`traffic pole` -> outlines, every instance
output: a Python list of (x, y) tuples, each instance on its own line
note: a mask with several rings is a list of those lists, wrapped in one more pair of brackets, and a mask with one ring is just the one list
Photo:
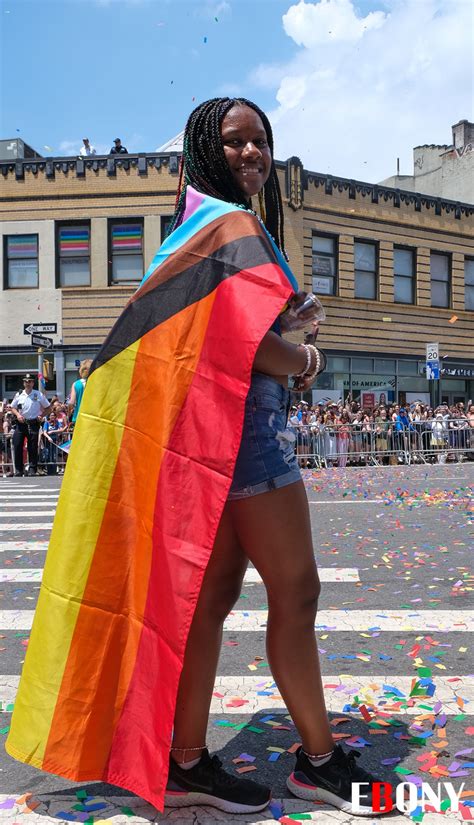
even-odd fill
[(38, 390), (43, 393), (44, 387), (42, 384), (43, 374), (43, 350), (42, 346), (37, 350), (38, 356)]

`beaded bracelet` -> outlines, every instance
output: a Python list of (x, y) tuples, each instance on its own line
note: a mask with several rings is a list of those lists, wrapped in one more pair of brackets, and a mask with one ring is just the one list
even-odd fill
[(295, 374), (296, 378), (304, 377), (308, 372), (310, 368), (311, 362), (311, 350), (309, 345), (304, 344), (300, 344), (297, 346), (304, 348), (306, 355), (306, 363), (304, 369), (299, 373)]
[[(304, 370), (297, 374), (295, 374), (295, 378), (314, 379), (321, 370), (321, 358), (319, 350), (315, 346), (308, 344), (302, 344), (306, 351), (307, 355), (307, 362)], [(313, 371), (309, 373), (311, 362), (311, 355), (314, 354), (315, 363), (315, 367)]]
[(307, 346), (310, 351), (314, 353), (315, 359), (315, 366), (314, 370), (310, 373), (308, 373), (304, 376), (305, 380), (310, 379), (314, 379), (321, 369), (321, 359), (319, 351), (315, 346), (309, 344), (305, 346)]

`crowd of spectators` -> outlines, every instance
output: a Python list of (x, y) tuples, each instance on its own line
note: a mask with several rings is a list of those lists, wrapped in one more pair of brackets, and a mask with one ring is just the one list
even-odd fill
[[(72, 432), (69, 409), (69, 405), (60, 401), (57, 397), (53, 397), (50, 402), (51, 408), (42, 421), (38, 433), (38, 474), (42, 475), (51, 474), (61, 474), (64, 470), (65, 459), (58, 452), (57, 443), (61, 444), (71, 437)], [(7, 476), (13, 476), (15, 471), (12, 462), (12, 446), (16, 419), (11, 409), (11, 405), (5, 402), (0, 402), (0, 475)], [(27, 458), (25, 445), (25, 464)]]
[[(419, 403), (405, 406), (396, 404), (381, 405), (372, 410), (363, 408), (349, 397), (346, 401), (313, 404), (303, 401), (291, 406), (287, 425), (294, 430), (300, 467), (314, 467), (320, 460), (327, 466), (364, 466), (368, 464), (397, 464), (406, 462), (409, 452), (413, 461), (422, 460), (441, 463), (451, 460), (474, 460), (474, 403), (440, 406), (435, 408)], [(74, 383), (67, 401), (62, 403), (56, 396), (51, 399), (49, 412), (41, 423), (38, 448), (39, 456), (38, 470), (40, 474), (62, 473), (67, 456), (56, 447), (71, 438), (90, 364), (89, 360), (81, 365), (82, 376)], [(12, 475), (11, 446), (15, 417), (8, 402), (0, 403), (0, 475)]]
[(396, 404), (380, 405), (373, 409), (362, 409), (359, 403), (349, 398), (345, 401), (311, 404), (303, 400), (289, 409), (288, 426), (295, 431), (297, 453), (301, 467), (314, 467), (320, 460), (327, 466), (357, 466), (369, 464), (394, 464), (422, 461), (444, 463), (449, 460), (474, 460), (474, 403), (451, 405), (444, 404), (434, 408), (421, 403), (403, 406)]
[[(62, 402), (56, 395), (49, 400), (49, 406), (35, 420), (34, 436), (36, 441), (33, 460), (36, 464), (32, 467), (31, 445), (28, 441), (28, 434), (25, 430), (24, 442), (21, 447), (18, 461), (23, 457), (22, 465), (29, 463), (28, 475), (39, 474), (63, 474), (68, 454), (63, 449), (71, 439), (92, 362), (91, 359), (84, 359), (79, 366), (79, 377), (72, 385), (66, 402)], [(0, 475), (4, 476), (23, 475), (23, 470), (13, 463), (15, 431), (18, 433), (19, 421), (15, 412), (15, 399), (19, 397), (19, 391), (11, 403), (5, 400), (0, 403)], [(32, 377), (28, 374), (23, 380), (24, 385), (32, 381)]]

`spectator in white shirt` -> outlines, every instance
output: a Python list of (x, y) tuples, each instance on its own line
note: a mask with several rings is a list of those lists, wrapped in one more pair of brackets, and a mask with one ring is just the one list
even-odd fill
[(17, 392), (11, 404), (11, 410), (15, 416), (13, 440), (15, 469), (14, 476), (23, 476), (23, 448), (25, 439), (27, 440), (28, 458), (29, 466), (28, 475), (37, 475), (39, 430), (44, 416), (48, 414), (51, 408), (48, 399), (38, 390), (34, 390), (34, 376), (28, 373), (23, 379), (23, 392)]
[(83, 138), (83, 147), (81, 147), (80, 151), (80, 155), (84, 157), (85, 156), (95, 155), (96, 153), (96, 149), (90, 143), (88, 138)]

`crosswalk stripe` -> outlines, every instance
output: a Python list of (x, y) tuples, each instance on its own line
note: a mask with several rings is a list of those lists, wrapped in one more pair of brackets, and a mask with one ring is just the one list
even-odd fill
[[(26, 523), (10, 524), (0, 524), (0, 533), (5, 532), (16, 532), (23, 531), (34, 532), (39, 530), (46, 531), (46, 530), (50, 531), (53, 526), (53, 522), (42, 522), (40, 523), (32, 523), (24, 524)], [(32, 516), (31, 512), (29, 515)]]
[(43, 572), (42, 568), (20, 568), (16, 569), (12, 568), (6, 568), (4, 569), (0, 569), (0, 583), (4, 583), (13, 582), (18, 583), (37, 582), (41, 582)]
[[(412, 707), (391, 710), (392, 705), (398, 700), (409, 697), (413, 681), (417, 676), (416, 671), (412, 676), (383, 674), (375, 674), (355, 676), (322, 674), (326, 706), (329, 712), (341, 712), (344, 706), (351, 703), (352, 698), (355, 694), (367, 704), (379, 707), (380, 700), (386, 701), (383, 707), (387, 712), (414, 715), (421, 713), (417, 700)], [(257, 712), (270, 709), (286, 711), (286, 707), (272, 678), (262, 676), (216, 676), (211, 706), (211, 714), (238, 714), (252, 715)], [(463, 714), (474, 715), (474, 684), (465, 677), (449, 677), (436, 675), (433, 679), (436, 689), (433, 698), (423, 696), (422, 700), (424, 707), (431, 708), (438, 701), (442, 702), (442, 707), (437, 712), (452, 715), (460, 714), (460, 706), (457, 700), (457, 695), (464, 701)], [(0, 707), (4, 712), (7, 706), (15, 703), (20, 675), (1, 675), (0, 680)], [(402, 697), (396, 695), (401, 692)]]
[[(357, 568), (323, 568), (318, 567), (319, 580), (326, 583), (335, 582), (357, 582), (360, 580)], [(248, 568), (245, 574), (244, 583), (262, 583), (262, 579), (256, 568)]]
[[(325, 701), (328, 711), (340, 712), (345, 705), (350, 703), (355, 694), (367, 704), (378, 705), (380, 699), (386, 700), (387, 707), (398, 700), (396, 694), (392, 697), (390, 687), (408, 697), (412, 688), (414, 676), (382, 675), (373, 674), (356, 676), (344, 675), (323, 675), (323, 685), (325, 689)], [(271, 708), (286, 709), (274, 680), (256, 676), (218, 676), (215, 681), (214, 692), (211, 705), (211, 713), (239, 713), (251, 714)], [(436, 676), (433, 680), (436, 687), (435, 698), (422, 700), (424, 705), (432, 706), (439, 701), (444, 704), (440, 712), (455, 716), (461, 711), (456, 696), (461, 697), (465, 703), (463, 713), (474, 715), (474, 684), (461, 677), (450, 677)], [(402, 708), (398, 713), (421, 714), (416, 701), (412, 707)]]
[(0, 542), (0, 554), (2, 552), (15, 554), (33, 552), (45, 552), (48, 547), (48, 541), (34, 541), (30, 542), (28, 541), (24, 542), (18, 541), (8, 541), (6, 542)]
[(358, 500), (354, 500), (346, 498), (345, 499), (335, 500), (337, 499), (326, 500), (312, 501), (308, 501), (309, 505), (314, 506), (324, 505), (343, 504), (348, 504), (353, 505), (360, 504), (364, 505), (371, 504), (383, 504), (385, 500), (384, 499)]
[[(465, 610), (461, 611), (447, 610), (423, 610), (410, 612), (397, 610), (322, 610), (318, 612), (315, 627), (320, 630), (349, 631), (420, 631), (445, 632), (466, 631), (474, 629), (474, 611)], [(224, 628), (228, 632), (244, 632), (261, 631), (265, 628), (268, 614), (266, 610), (235, 610), (227, 617)]]
[(25, 506), (35, 506), (43, 504), (50, 506), (57, 503), (58, 496), (51, 495), (47, 496), (21, 496), (21, 502), (16, 501), (18, 497), (9, 497), (0, 495), (0, 504), (10, 508), (15, 507), (19, 508)]
[(19, 482), (3, 481), (3, 483), (0, 487), (1, 489), (2, 485), (5, 489), (11, 490), (18, 491), (18, 492), (28, 490), (39, 490), (43, 489), (46, 490), (49, 488), (41, 488), (36, 484), (32, 484), (28, 483), (26, 484)]
[[(42, 577), (42, 568), (0, 568), (0, 582), (18, 582), (41, 581)], [(359, 577), (357, 569), (353, 568), (341, 568), (337, 569), (329, 568), (319, 568), (319, 575), (322, 582), (350, 582), (359, 581)], [(244, 582), (250, 584), (262, 583), (262, 580), (257, 570), (253, 568), (249, 568), (246, 572)], [(13, 545), (11, 552), (18, 550), (14, 543), (8, 543)], [(45, 550), (48, 545), (44, 543)]]
[[(322, 610), (317, 613), (316, 630), (345, 631), (351, 632), (358, 631), (410, 631), (419, 632), (423, 631), (438, 632), (466, 632), (472, 630), (474, 623), (474, 611), (428, 610), (406, 615), (402, 612), (388, 611), (389, 615), (380, 613), (374, 610)], [(268, 614), (266, 610), (251, 610), (245, 611), (235, 610), (227, 617), (223, 629), (228, 632), (261, 632), (265, 630)], [(24, 610), (0, 610), (0, 630), (27, 630), (31, 628), (34, 611)]]
[[(32, 511), (24, 510), (13, 512), (12, 513), (4, 512), (0, 512), (0, 519), (7, 519), (27, 517), (49, 517), (55, 515), (55, 510), (36, 510)], [(0, 527), (3, 528), (3, 524)]]

